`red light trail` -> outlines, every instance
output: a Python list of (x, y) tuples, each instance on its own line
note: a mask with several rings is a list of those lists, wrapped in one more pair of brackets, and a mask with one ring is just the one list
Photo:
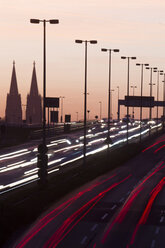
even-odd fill
[[(57, 247), (57, 246), (74, 227), (90, 212), (93, 208), (105, 195), (108, 192), (117, 186), (131, 177), (131, 175), (130, 175), (118, 182), (113, 184), (108, 188), (102, 192), (100, 193), (88, 202), (77, 211), (67, 218), (62, 225), (54, 234), (46, 243), (44, 246), (44, 248), (53, 248)], [(72, 223), (72, 227), (71, 225)], [(67, 229), (68, 227), (68, 231)]]
[(116, 217), (112, 222), (107, 230), (104, 235), (101, 241), (102, 244), (104, 244), (109, 234), (116, 223), (121, 223), (124, 219), (129, 210), (135, 199), (139, 194), (142, 191), (144, 183), (157, 172), (165, 167), (165, 165), (163, 166), (161, 165), (165, 162), (162, 162), (156, 169), (141, 182), (131, 193), (130, 196), (127, 201), (123, 206), (119, 213)]
[(143, 213), (134, 231), (131, 239), (130, 244), (127, 245), (127, 248), (128, 248), (133, 245), (133, 244), (135, 240), (136, 235), (141, 225), (144, 225), (146, 222), (148, 217), (151, 210), (151, 208), (156, 197), (162, 189), (165, 183), (165, 176), (156, 186), (151, 193), (151, 196)]
[(17, 248), (21, 248), (25, 247), (25, 246), (34, 236), (38, 234), (38, 232), (42, 230), (44, 227), (58, 216), (63, 213), (66, 209), (85, 193), (90, 191), (94, 189), (96, 187), (108, 181), (117, 175), (115, 174), (106, 179), (101, 181), (102, 182), (97, 182), (86, 189), (85, 190), (78, 193), (77, 194), (77, 195), (71, 198), (65, 202), (63, 203), (55, 209), (49, 213), (39, 221), (25, 237), (16, 247)]

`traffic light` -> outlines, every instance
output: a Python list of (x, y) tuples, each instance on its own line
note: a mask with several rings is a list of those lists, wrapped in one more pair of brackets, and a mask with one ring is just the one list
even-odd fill
[(38, 147), (38, 152), (37, 159), (38, 157), (37, 164), (38, 169), (39, 167), (38, 171), (39, 181), (38, 181), (40, 185), (44, 186), (47, 182), (47, 171), (48, 159), (48, 155), (46, 154), (48, 150), (48, 148), (42, 144), (41, 143)]

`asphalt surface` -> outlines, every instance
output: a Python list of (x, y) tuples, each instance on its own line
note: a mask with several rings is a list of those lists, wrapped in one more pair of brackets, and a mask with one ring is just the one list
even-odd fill
[(165, 241), (164, 229), (165, 219), (165, 157), (164, 153), (165, 145), (165, 134), (148, 148), (132, 159), (118, 168), (71, 193), (54, 206), (34, 223), (32, 225), (30, 229), (26, 231), (24, 235), (8, 247), (14, 247), (19, 248), (24, 247), (29, 248), (33, 247), (38, 248), (42, 247), (46, 248), (50, 247), (69, 248), (90, 247), (94, 248), (98, 247), (127, 248), (131, 247), (148, 248), (159, 248), (164, 247)]

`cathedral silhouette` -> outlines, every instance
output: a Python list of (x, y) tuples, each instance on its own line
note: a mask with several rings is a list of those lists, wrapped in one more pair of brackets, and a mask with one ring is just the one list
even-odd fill
[[(22, 116), (22, 112), (21, 95), (19, 94), (17, 82), (16, 71), (15, 66), (15, 62), (13, 62), (13, 66), (11, 80), (10, 90), (8, 94), (7, 95), (6, 105), (5, 118), (7, 124), (16, 125), (20, 125), (23, 123)], [(36, 74), (35, 61), (33, 64), (32, 80), (31, 81), (30, 93), (27, 95), (26, 114), (26, 123), (30, 125), (40, 125), (42, 122), (42, 101), (41, 96), (38, 91), (37, 78)]]

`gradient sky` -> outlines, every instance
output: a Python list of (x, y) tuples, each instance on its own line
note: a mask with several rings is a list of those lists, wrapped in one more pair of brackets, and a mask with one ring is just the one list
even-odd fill
[[(138, 61), (131, 61), (130, 74), (130, 85), (137, 85), (136, 95), (140, 95), (140, 68), (135, 66), (135, 62), (148, 63), (152, 66), (156, 66), (161, 70), (165, 70), (165, 2), (161, 0), (75, 0), (17, 0), (13, 1), (9, 0), (0, 0), (0, 34), (1, 32), (0, 48), (0, 116), (4, 116), (6, 101), (6, 96), (9, 91), (13, 60), (15, 60), (18, 85), (19, 91), (22, 97), (22, 104), (26, 104), (26, 96), (30, 89), (33, 64), (34, 59), (36, 62), (36, 67), (39, 90), (42, 94), (42, 52), (43, 44), (42, 39), (43, 29), (42, 24), (36, 25), (30, 23), (30, 18), (47, 19), (59, 19), (60, 24), (56, 25), (47, 24), (47, 96), (55, 97), (60, 96), (65, 96), (64, 103), (64, 113), (68, 114), (72, 114), (72, 120), (76, 119), (76, 112), (79, 111), (79, 118), (83, 117), (84, 66), (84, 44), (75, 44), (74, 39), (98, 39), (98, 45), (89, 45), (88, 52), (88, 107), (91, 118), (99, 114), (99, 101), (102, 101), (102, 107), (103, 117), (107, 115), (108, 70), (108, 54), (100, 52), (102, 47), (109, 48), (119, 48), (121, 53), (113, 54), (112, 63), (112, 89), (116, 89), (113, 93), (113, 110), (114, 116), (116, 119), (117, 89), (118, 84), (120, 87), (120, 97), (123, 98), (126, 92), (127, 74), (127, 65), (126, 61), (120, 59), (121, 56), (136, 56)], [(144, 94), (149, 95), (149, 71), (146, 70), (144, 77)], [(162, 83), (160, 84), (160, 92), (161, 100), (163, 95), (162, 88)], [(152, 82), (156, 83), (157, 75), (155, 72)], [(156, 87), (154, 86), (153, 90), (154, 96), (156, 93)], [(123, 116), (127, 110), (123, 109)], [(163, 78), (159, 78), (162, 82)]]

